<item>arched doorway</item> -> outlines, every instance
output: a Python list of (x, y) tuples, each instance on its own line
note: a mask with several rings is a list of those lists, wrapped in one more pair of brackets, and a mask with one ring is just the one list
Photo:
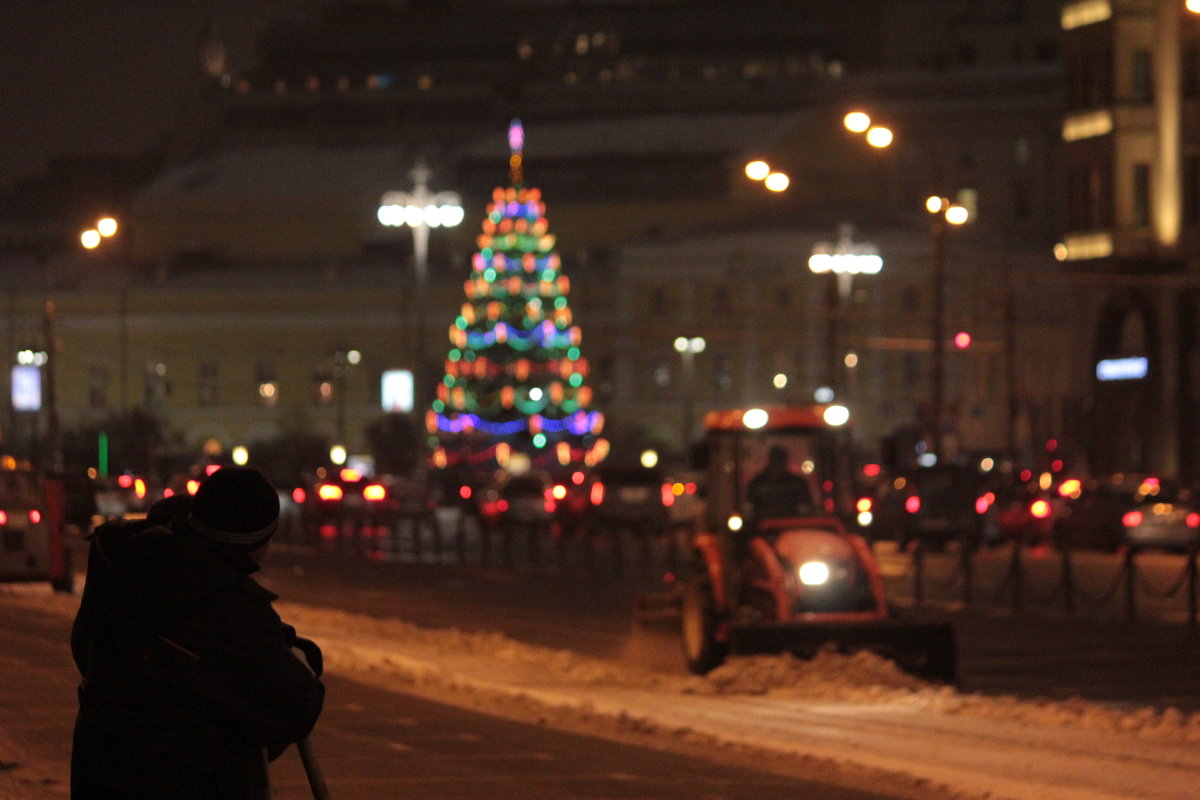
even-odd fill
[(1090, 462), (1095, 473), (1100, 475), (1118, 472), (1144, 472), (1152, 470), (1152, 444), (1157, 440), (1160, 421), (1156, 412), (1161, 396), (1162, 375), (1161, 350), (1157, 324), (1149, 301), (1138, 292), (1130, 291), (1109, 300), (1099, 315), (1095, 341), (1094, 402), (1091, 430)]

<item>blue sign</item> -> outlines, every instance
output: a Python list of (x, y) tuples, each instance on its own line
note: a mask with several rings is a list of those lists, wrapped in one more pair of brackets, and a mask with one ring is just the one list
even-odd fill
[(1130, 357), (1125, 358), (1101, 360), (1096, 367), (1096, 377), (1102, 381), (1133, 380), (1144, 379), (1148, 372), (1148, 359), (1144, 357)]
[(11, 377), (12, 397), (12, 406), (15, 411), (39, 411), (41, 407), (41, 372), (39, 367), (34, 365), (18, 365), (12, 367)]

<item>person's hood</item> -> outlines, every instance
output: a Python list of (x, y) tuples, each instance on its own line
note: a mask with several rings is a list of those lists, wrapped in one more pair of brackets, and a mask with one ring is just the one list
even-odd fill
[(253, 568), (237, 562), (239, 554), (247, 563), (250, 559), (243, 554), (218, 552), (218, 548), (185, 529), (176, 530), (146, 521), (120, 522), (99, 526), (93, 534), (94, 553), (89, 561), (88, 582), (95, 580), (109, 586), (123, 601), (143, 607), (162, 606), (164, 611), (194, 602), (199, 596), (233, 585), (253, 582), (246, 575)]

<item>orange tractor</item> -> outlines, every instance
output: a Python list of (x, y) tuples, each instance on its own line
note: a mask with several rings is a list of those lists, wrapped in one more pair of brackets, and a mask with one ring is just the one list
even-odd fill
[(954, 630), (946, 622), (896, 616), (887, 602), (880, 570), (864, 538), (849, 532), (841, 520), (851, 512), (850, 465), (844, 455), (846, 410), (839, 406), (814, 405), (713, 411), (706, 415), (702, 465), (705, 470), (705, 502), (692, 543), (692, 569), (677, 588), (683, 648), (689, 669), (700, 674), (709, 671), (732, 653), (791, 652), (805, 657), (831, 645), (843, 651), (870, 650), (892, 659), (908, 672), (946, 683), (955, 678)]

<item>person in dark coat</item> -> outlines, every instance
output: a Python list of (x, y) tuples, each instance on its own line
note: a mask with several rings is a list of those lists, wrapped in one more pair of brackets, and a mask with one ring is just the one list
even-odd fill
[(806, 479), (790, 470), (788, 450), (782, 446), (777, 445), (770, 447), (766, 466), (748, 484), (747, 493), (753, 517), (757, 521), (774, 518), (804, 516), (816, 513), (809, 483)]
[(86, 584), (71, 635), (72, 656), (82, 676), (72, 750), (71, 789), (72, 800), (110, 800), (118, 798), (265, 800), (269, 797), (268, 760), (311, 733), (323, 706), (321, 650), (281, 621), (271, 605), (278, 597), (252, 579), (279, 518), (278, 496), (266, 478), (252, 468), (226, 467), (204, 479), (191, 502), (173, 498), (157, 504), (143, 521), (104, 523), (91, 537)]

